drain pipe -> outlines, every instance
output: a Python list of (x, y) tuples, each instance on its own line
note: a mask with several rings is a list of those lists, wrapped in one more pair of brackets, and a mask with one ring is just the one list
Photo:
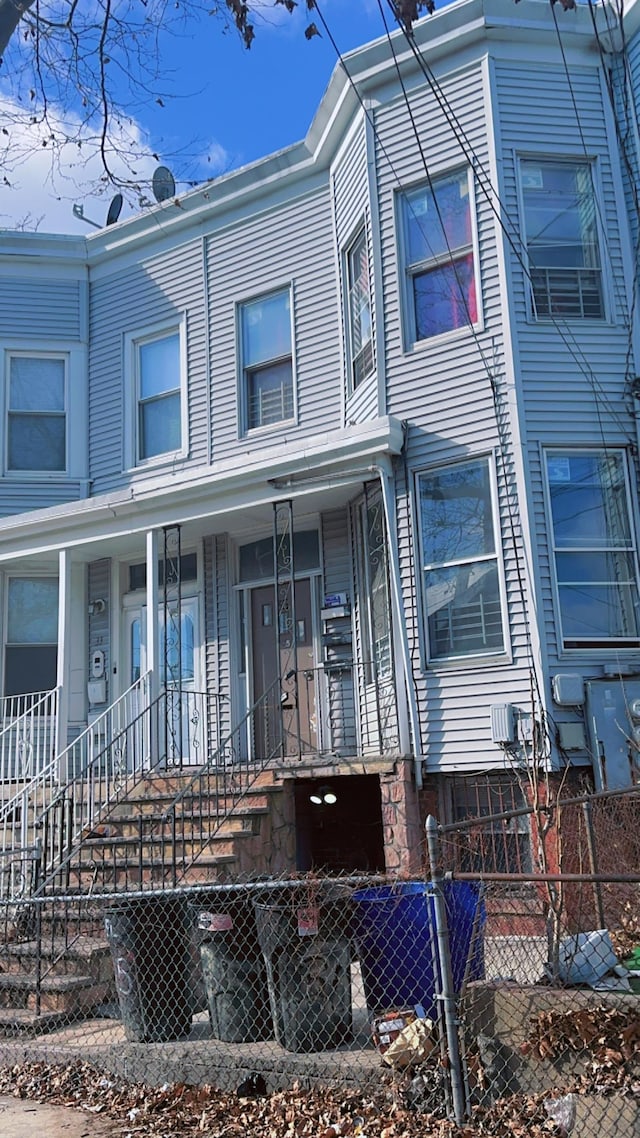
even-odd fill
[[(412, 736), (414, 748), (414, 766), (416, 786), (420, 790), (423, 784), (422, 773), (421, 740), (417, 703), (412, 671), (407, 633), (403, 607), (396, 518), (393, 472), (390, 458), (386, 455), (381, 457), (376, 466), (380, 478), (384, 512), (388, 535), (390, 579), (395, 631), (394, 640), (400, 651), (406, 696), (406, 706), (399, 710), (399, 725), (400, 745), (404, 755), (409, 753)], [(409, 723), (406, 718), (406, 707), (408, 707)]]

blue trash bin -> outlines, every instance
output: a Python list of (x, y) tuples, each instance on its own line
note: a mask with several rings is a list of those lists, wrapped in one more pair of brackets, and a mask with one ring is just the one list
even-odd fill
[[(355, 943), (360, 961), (367, 1006), (370, 1014), (397, 1008), (421, 1005), (428, 1016), (435, 1013), (435, 986), (432, 942), (435, 938), (435, 917), (433, 900), (429, 895), (429, 886), (423, 881), (402, 883), (358, 890), (353, 894)], [(470, 951), (469, 979), (480, 979), (484, 972), (483, 932), (486, 915), (478, 887), (475, 883), (448, 882), (443, 885), (449, 927), (454, 988), (459, 991), (464, 977)]]

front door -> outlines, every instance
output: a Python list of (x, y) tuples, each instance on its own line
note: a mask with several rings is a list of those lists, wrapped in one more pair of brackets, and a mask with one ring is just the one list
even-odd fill
[[(206, 702), (201, 694), (199, 636), (199, 610), (198, 597), (182, 598), (180, 609), (180, 630), (175, 620), (170, 619), (168, 631), (165, 626), (163, 605), (159, 610), (159, 675), (161, 692), (166, 692), (164, 713), (161, 717), (161, 744), (166, 753), (168, 762), (178, 764), (198, 764), (204, 761), (204, 740), (206, 736), (204, 717)], [(126, 641), (128, 649), (129, 682), (134, 683), (146, 670), (146, 605), (126, 612)]]
[[(292, 756), (315, 751), (317, 747), (316, 700), (312, 620), (311, 583), (308, 578), (295, 583), (295, 617), (296, 655), (293, 651), (293, 630), (285, 615), (281, 614), (280, 663), (278, 668), (275, 593), (274, 585), (259, 586), (251, 591), (251, 605), (253, 668), (253, 698), (255, 703), (265, 696), (264, 705), (257, 709), (253, 729), (256, 757)], [(282, 678), (282, 685), (271, 698), (265, 697), (279, 673)]]

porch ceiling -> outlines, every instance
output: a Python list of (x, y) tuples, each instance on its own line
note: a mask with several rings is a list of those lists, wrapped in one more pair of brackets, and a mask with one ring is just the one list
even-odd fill
[(245, 461), (186, 473), (178, 483), (139, 482), (109, 494), (0, 519), (0, 564), (24, 567), (25, 556), (33, 566), (50, 565), (60, 549), (70, 550), (73, 562), (87, 562), (108, 556), (133, 557), (144, 555), (146, 532), (180, 524), (183, 546), (197, 543), (203, 536), (228, 533), (238, 541), (271, 531), (274, 501), (292, 499), (296, 528), (323, 511), (339, 508), (355, 496), (364, 481), (378, 477), (379, 465), (402, 450), (403, 432), (400, 422), (387, 417), (325, 435), (316, 436), (297, 447), (282, 446), (245, 456)]

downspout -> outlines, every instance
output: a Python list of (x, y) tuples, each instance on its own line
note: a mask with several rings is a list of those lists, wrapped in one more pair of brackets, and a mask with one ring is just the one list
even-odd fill
[[(400, 745), (404, 755), (409, 753), (412, 737), (414, 748), (414, 765), (416, 788), (422, 789), (422, 761), (418, 712), (402, 598), (393, 473), (390, 457), (384, 455), (376, 465), (380, 478), (389, 549), (389, 565), (394, 631), (394, 642), (400, 653), (406, 696), (406, 701), (399, 710), (399, 727)], [(406, 715), (408, 709), (409, 722)]]

